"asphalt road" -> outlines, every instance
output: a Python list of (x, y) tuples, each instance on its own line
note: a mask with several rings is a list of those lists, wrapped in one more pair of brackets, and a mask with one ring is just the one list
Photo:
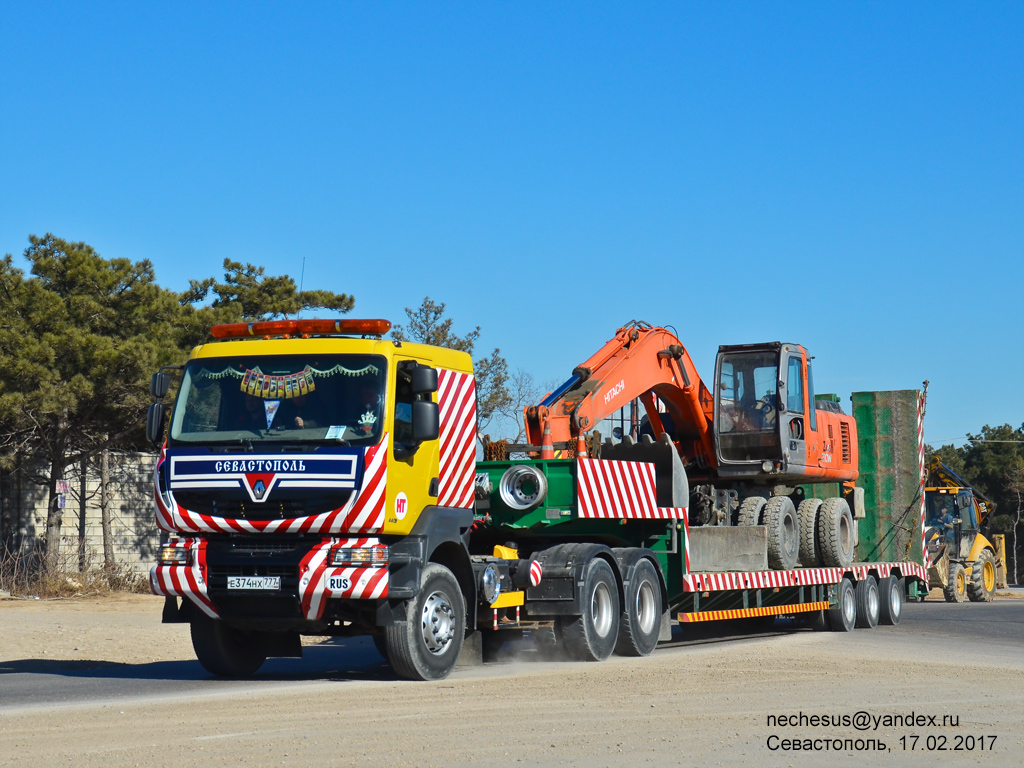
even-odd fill
[[(58, 706), (97, 705), (112, 706), (133, 701), (222, 696), (316, 685), (323, 682), (390, 681), (396, 679), (367, 638), (356, 638), (305, 647), (303, 659), (271, 659), (253, 680), (237, 681), (212, 678), (195, 660), (169, 661), (144, 664), (28, 659), (0, 661), (0, 714)], [(920, 648), (922, 658), (944, 659), (969, 647), (972, 659), (985, 663), (1024, 656), (1024, 599), (1008, 599), (986, 604), (907, 603), (900, 627), (881, 627), (873, 631), (856, 630), (846, 640), (863, 650), (878, 651), (895, 642)], [(671, 642), (661, 644), (655, 654), (679, 654), (698, 646), (757, 642), (763, 638), (805, 633), (811, 630), (782, 620), (770, 629), (756, 631), (739, 622), (715, 623), (677, 629)], [(542, 661), (528, 651), (513, 657), (514, 646), (495, 663), (456, 672), (457, 676), (483, 677), (502, 672), (510, 661), (546, 664), (567, 663)]]

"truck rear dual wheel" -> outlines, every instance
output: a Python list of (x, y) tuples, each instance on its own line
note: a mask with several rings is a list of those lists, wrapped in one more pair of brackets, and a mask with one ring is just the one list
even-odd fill
[(260, 668), (267, 658), (266, 641), (262, 633), (240, 630), (228, 625), (223, 621), (197, 612), (190, 621), (190, 632), (194, 650), (201, 665), (212, 674), (224, 677), (249, 677)]
[(585, 568), (581, 598), (582, 615), (562, 617), (560, 621), (560, 633), (564, 649), (571, 659), (582, 661), (601, 661), (608, 658), (614, 650), (618, 639), (620, 613), (619, 594), (615, 576), (610, 565), (604, 559), (592, 558)]
[(822, 502), (818, 516), (818, 545), (822, 564), (827, 567), (849, 567), (854, 560), (855, 542), (854, 521), (848, 504), (845, 499), (837, 497), (827, 499)]
[(764, 510), (763, 518), (767, 531), (767, 550), (769, 567), (778, 570), (790, 570), (796, 567), (799, 555), (800, 535), (795, 506), (788, 496), (775, 496), (768, 500)]
[(438, 680), (447, 677), (455, 667), (465, 639), (466, 619), (465, 601), (458, 581), (449, 569), (436, 563), (428, 563), (422, 572), (420, 589), (417, 595), (406, 603), (406, 621), (386, 628), (386, 647), (388, 660), (397, 675), (410, 680)]
[(949, 568), (947, 585), (944, 587), (943, 592), (946, 602), (955, 603), (960, 603), (964, 602), (967, 592), (967, 579), (964, 567), (959, 563), (950, 563)]
[(880, 580), (878, 585), (879, 595), (879, 624), (893, 626), (899, 624), (901, 618), (904, 592), (904, 582), (895, 576), (891, 575)]
[(987, 549), (983, 549), (972, 567), (972, 572), (966, 587), (968, 598), (973, 602), (988, 602), (993, 599), (995, 590), (995, 560), (992, 552)]
[(637, 562), (633, 569), (629, 583), (623, 585), (625, 604), (621, 613), (615, 652), (620, 655), (637, 657), (650, 655), (657, 646), (660, 629), (662, 598), (661, 580), (656, 569), (649, 560), (644, 559)]
[(837, 584), (835, 593), (836, 603), (828, 608), (829, 627), (834, 631), (851, 631), (856, 626), (857, 612), (857, 603), (855, 595), (855, 589), (850, 579), (844, 578)]
[(855, 588), (856, 618), (855, 627), (860, 628), (874, 628), (879, 624), (880, 608), (880, 599), (878, 583), (873, 576), (868, 575), (867, 577), (858, 581)]

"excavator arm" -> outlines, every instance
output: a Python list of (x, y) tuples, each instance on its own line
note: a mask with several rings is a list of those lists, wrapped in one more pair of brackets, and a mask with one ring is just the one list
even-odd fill
[[(619, 330), (599, 351), (574, 369), (572, 377), (537, 405), (525, 409), (526, 436), (532, 445), (541, 445), (545, 428), (550, 429), (552, 442), (571, 442), (635, 398), (640, 398), (657, 439), (666, 431), (685, 462), (712, 468), (716, 464), (713, 437), (713, 396), (701, 380), (689, 355), (677, 337), (668, 330), (641, 322), (634, 321)], [(664, 404), (667, 420), (659, 410), (657, 400)]]

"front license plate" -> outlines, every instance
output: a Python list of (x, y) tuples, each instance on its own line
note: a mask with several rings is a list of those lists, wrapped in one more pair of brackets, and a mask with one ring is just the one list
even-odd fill
[(281, 577), (277, 576), (229, 576), (227, 579), (227, 585), (228, 589), (236, 590), (280, 590), (281, 584)]

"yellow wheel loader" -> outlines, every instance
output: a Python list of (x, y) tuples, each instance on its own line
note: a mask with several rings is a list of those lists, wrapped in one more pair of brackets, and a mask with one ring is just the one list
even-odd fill
[(981, 493), (976, 491), (936, 456), (929, 461), (926, 485), (926, 522), (925, 537), (929, 558), (929, 588), (942, 588), (946, 602), (962, 602), (966, 599), (975, 602), (991, 602), (997, 586), (1005, 586), (1004, 547), (1003, 536), (988, 537), (988, 527), (996, 505)]

